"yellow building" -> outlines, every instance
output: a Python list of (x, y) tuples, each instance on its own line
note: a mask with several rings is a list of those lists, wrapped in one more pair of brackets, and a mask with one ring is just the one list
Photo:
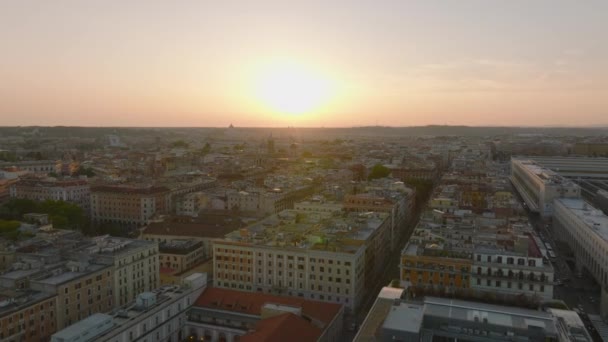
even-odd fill
[(431, 246), (430, 250), (418, 250), (423, 247), (416, 245), (408, 245), (401, 257), (401, 280), (407, 284), (413, 286), (443, 286), (447, 288), (468, 288), (470, 285), (470, 273), (472, 265), (472, 260), (463, 255), (459, 255), (442, 250), (436, 250)]

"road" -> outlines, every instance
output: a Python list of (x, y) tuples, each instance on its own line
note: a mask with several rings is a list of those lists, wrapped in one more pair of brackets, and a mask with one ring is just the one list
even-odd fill
[[(585, 325), (595, 341), (602, 341), (592, 324), (587, 315), (592, 314), (599, 314), (600, 288), (596, 281), (592, 278), (588, 272), (584, 272), (581, 274), (576, 274), (574, 259), (571, 251), (566, 242), (555, 240), (555, 233), (550, 222), (541, 218), (539, 214), (533, 213), (524, 205), (531, 225), (532, 225), (537, 233), (545, 243), (549, 243), (553, 248), (555, 255), (550, 261), (554, 269), (554, 275), (555, 281), (561, 281), (560, 285), (554, 286), (554, 299), (558, 299), (564, 301), (569, 308), (578, 312)], [(524, 203), (521, 197), (514, 191), (522, 205)]]
[(388, 258), (388, 262), (383, 271), (382, 275), (378, 277), (378, 280), (374, 286), (373, 290), (368, 291), (364, 298), (356, 316), (350, 315), (346, 315), (344, 319), (344, 330), (342, 336), (342, 341), (352, 341), (357, 332), (350, 327), (355, 323), (356, 328), (360, 327), (372, 306), (378, 294), (383, 287), (389, 285), (393, 279), (400, 279), (400, 255), (401, 251), (409, 239), (411, 234), (418, 223), (422, 212), (425, 210), (426, 202), (420, 208), (415, 210), (411, 220), (405, 224), (403, 231), (404, 231), (397, 244), (393, 255)]

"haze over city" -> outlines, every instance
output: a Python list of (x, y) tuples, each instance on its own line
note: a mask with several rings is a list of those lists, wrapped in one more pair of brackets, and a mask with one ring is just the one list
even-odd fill
[(608, 3), (604, 1), (353, 1), (309, 1), (303, 2), (267, 1), (136, 1), (122, 2), (92, 1), (8, 1), (0, 2), (0, 39), (3, 48), (0, 63), (0, 125), (135, 126), (190, 126), (313, 127), (344, 127), (368, 125), (404, 126), (433, 124), (464, 125), (584, 126), (608, 124), (608, 46), (606, 42)]
[(608, 340), (608, 1), (522, 0), (322, 0), (299, 1), (271, 0), (126, 0), (0, 0), (0, 342), (431, 342), (462, 341), (597, 342)]

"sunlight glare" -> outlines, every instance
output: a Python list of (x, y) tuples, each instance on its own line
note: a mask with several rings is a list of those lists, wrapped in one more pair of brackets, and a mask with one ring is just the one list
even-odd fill
[(278, 63), (272, 65), (261, 72), (256, 83), (257, 98), (268, 108), (281, 114), (300, 115), (312, 112), (321, 108), (329, 99), (331, 95), (331, 88), (329, 79), (317, 71), (295, 63)]

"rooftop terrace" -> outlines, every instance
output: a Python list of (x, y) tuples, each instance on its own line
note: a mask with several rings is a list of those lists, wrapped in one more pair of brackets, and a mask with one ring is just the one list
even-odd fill
[(389, 214), (376, 212), (343, 214), (328, 218), (316, 213), (292, 210), (285, 210), (280, 213), (244, 228), (226, 235), (226, 240), (252, 244), (279, 247), (287, 247), (303, 249), (310, 249), (329, 250), (337, 252), (355, 253), (374, 232), (383, 225)]

